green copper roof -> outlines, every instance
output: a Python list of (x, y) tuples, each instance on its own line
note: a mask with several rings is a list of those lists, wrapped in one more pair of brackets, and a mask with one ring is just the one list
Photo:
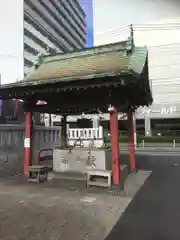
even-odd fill
[[(89, 109), (89, 107), (98, 107), (103, 108), (112, 101), (120, 105), (130, 104), (133, 109), (141, 105), (147, 105), (152, 103), (152, 97), (149, 84), (148, 67), (148, 52), (146, 47), (135, 47), (131, 37), (126, 41), (100, 46), (89, 49), (83, 49), (78, 51), (62, 54), (55, 53), (55, 55), (41, 56), (38, 66), (21, 81), (14, 83), (0, 86), (0, 96), (4, 99), (13, 98), (22, 99), (27, 102), (27, 108), (29, 108), (40, 98), (50, 103), (45, 107), (52, 110), (59, 111), (60, 106), (64, 112), (64, 113), (76, 111), (77, 107), (83, 111), (84, 108)], [(77, 106), (72, 108), (73, 103), (77, 101)], [(86, 100), (83, 104), (81, 101), (81, 96)], [(101, 102), (98, 98), (101, 94), (103, 99)], [(94, 93), (96, 93), (96, 99), (94, 102)], [(97, 86), (101, 84), (102, 87), (93, 88)], [(118, 89), (121, 95), (119, 99)], [(111, 86), (115, 83), (117, 87)], [(127, 84), (123, 83), (127, 80)], [(45, 109), (43, 111), (51, 111)], [(66, 101), (66, 106), (63, 105)], [(117, 76), (112, 78), (111, 76)]]
[(147, 47), (133, 47), (129, 50), (127, 47), (127, 41), (118, 43), (102, 46), (82, 51), (64, 54), (53, 56), (44, 57), (41, 65), (35, 70), (34, 70), (23, 79), (24, 85), (35, 85), (49, 82), (54, 81), (58, 82), (69, 81), (84, 79), (96, 78), (105, 76), (109, 76), (125, 74), (131, 74), (140, 75), (142, 72), (146, 61), (147, 55)]
[(102, 78), (108, 76), (114, 76), (130, 74), (137, 78), (140, 76), (144, 69), (148, 55), (148, 51), (146, 47), (135, 47), (131, 38), (128, 38), (128, 40), (122, 42), (105, 45), (100, 46), (89, 49), (81, 49), (83, 50), (62, 54), (57, 54), (53, 56), (45, 56), (40, 58), (39, 65), (36, 69), (32, 70), (23, 80), (16, 83), (2, 85), (0, 89), (4, 89), (8, 88), (30, 86), (56, 82), (65, 82), (69, 81), (91, 79)]

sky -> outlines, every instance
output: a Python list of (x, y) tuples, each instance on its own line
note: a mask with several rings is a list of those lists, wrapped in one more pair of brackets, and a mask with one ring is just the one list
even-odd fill
[(87, 30), (87, 47), (93, 47), (94, 43), (94, 28), (93, 23), (94, 25), (93, 18), (93, 0), (80, 0), (80, 3), (83, 9), (86, 14), (86, 18)]
[[(96, 45), (109, 43), (110, 42), (121, 41), (123, 34), (121, 34), (123, 28), (131, 24), (136, 25), (153, 24), (180, 23), (180, 0), (110, 0), (112, 1), (104, 0), (94, 0), (94, 44)], [(137, 37), (135, 38), (137, 45), (148, 44), (146, 45), (155, 44), (180, 41), (180, 37), (179, 33), (174, 34), (170, 34), (166, 31), (167, 32), (158, 31), (154, 32), (146, 31), (136, 32)], [(124, 33), (126, 39), (128, 35)]]
[(0, 0), (0, 36), (1, 34), (0, 41), (0, 65), (1, 83), (3, 84), (7, 83), (14, 82), (23, 78), (23, 36), (23, 0), (4, 0), (6, 1)]

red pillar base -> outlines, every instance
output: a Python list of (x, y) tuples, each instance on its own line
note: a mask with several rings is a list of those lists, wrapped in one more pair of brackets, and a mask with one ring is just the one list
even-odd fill
[(108, 108), (110, 115), (110, 132), (111, 136), (112, 154), (112, 166), (113, 184), (115, 185), (119, 185), (120, 183), (120, 169), (119, 154), (119, 150), (118, 133), (118, 115), (117, 110), (113, 107)]
[(130, 164), (130, 168), (131, 172), (136, 172), (135, 155), (135, 151), (134, 136), (134, 130), (135, 130), (134, 128), (133, 115), (132, 111), (129, 111), (128, 114), (128, 126), (129, 130), (128, 128), (129, 132), (129, 154)]
[(27, 176), (28, 174), (28, 168), (31, 162), (31, 131), (32, 125), (31, 127), (32, 121), (32, 116), (30, 112), (26, 112), (25, 115), (25, 129), (24, 146), (24, 175)]

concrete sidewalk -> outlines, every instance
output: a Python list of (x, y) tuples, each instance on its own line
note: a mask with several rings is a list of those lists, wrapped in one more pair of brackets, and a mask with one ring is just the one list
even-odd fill
[(150, 173), (148, 172), (139, 172), (138, 174), (134, 174), (129, 176), (126, 183), (126, 196), (117, 196), (119, 197), (97, 194), (90, 194), (78, 191), (70, 191), (57, 186), (47, 188), (45, 184), (35, 185), (37, 184), (18, 183), (18, 176), (0, 182), (0, 239), (5, 240), (72, 240), (103, 240), (107, 236), (134, 196), (134, 195), (142, 186)]

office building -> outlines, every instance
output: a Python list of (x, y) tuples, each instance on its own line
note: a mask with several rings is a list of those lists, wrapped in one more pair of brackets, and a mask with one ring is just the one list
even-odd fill
[(85, 14), (78, 0), (35, 0), (24, 0), (24, 73), (27, 74), (32, 66), (36, 63), (39, 55), (44, 54), (48, 52), (65, 52), (83, 48), (86, 46), (86, 27)]

